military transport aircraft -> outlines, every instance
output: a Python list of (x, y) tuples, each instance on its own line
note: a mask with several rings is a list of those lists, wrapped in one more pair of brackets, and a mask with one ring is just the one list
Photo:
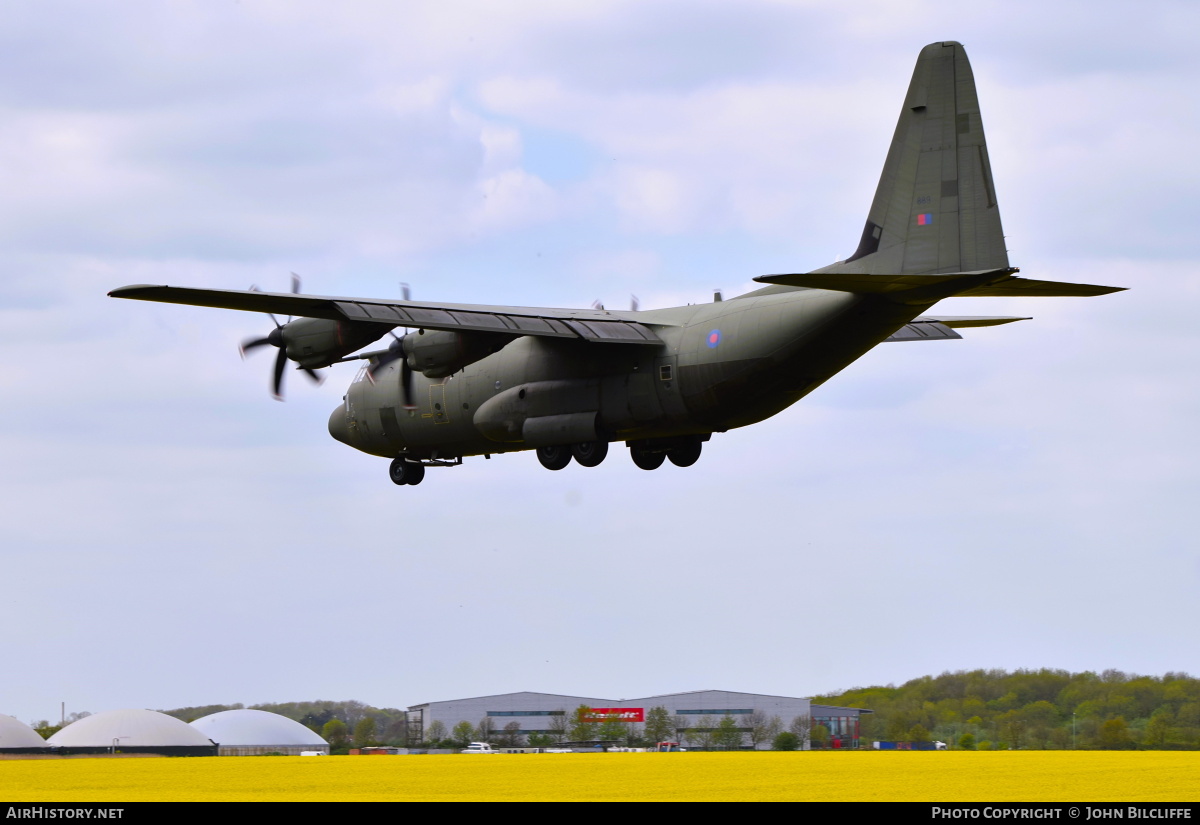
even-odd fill
[[(244, 342), (243, 350), (269, 345), (279, 348), (272, 385), (277, 396), (287, 360), (308, 372), (347, 360), (365, 361), (328, 425), (332, 437), (363, 452), (391, 459), (390, 478), (397, 484), (419, 484), (427, 467), (455, 465), (470, 456), (534, 449), (545, 468), (559, 471), (572, 461), (591, 468), (604, 460), (611, 442), (626, 442), (635, 466), (653, 471), (667, 459), (684, 468), (696, 462), (711, 434), (759, 422), (795, 403), (881, 342), (956, 339), (958, 328), (1003, 324), (1024, 318), (946, 316), (927, 313), (941, 299), (956, 296), (1093, 296), (1116, 292), (1119, 288), (1018, 278), (1009, 264), (970, 64), (959, 42), (936, 42), (921, 50), (858, 248), (847, 259), (811, 272), (758, 276), (765, 287), (730, 300), (654, 310), (552, 309), (301, 295), (296, 281), (291, 294), (142, 285), (117, 288), (110, 296), (295, 316), (264, 337)], [(386, 348), (353, 355), (391, 332), (394, 339)]]

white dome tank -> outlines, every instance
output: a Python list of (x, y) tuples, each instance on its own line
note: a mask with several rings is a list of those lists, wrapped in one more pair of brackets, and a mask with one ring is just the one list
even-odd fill
[(298, 722), (279, 714), (253, 709), (235, 709), (215, 713), (193, 721), (191, 725), (207, 738), (224, 746), (328, 746), (327, 742), (318, 734)]
[(34, 729), (13, 717), (0, 713), (0, 752), (7, 750), (38, 748), (48, 748), (48, 743)]
[(213, 743), (198, 730), (178, 719), (156, 711), (140, 709), (106, 711), (85, 717), (63, 728), (47, 740), (48, 745), (67, 748), (115, 747), (119, 750), (131, 748), (184, 747), (211, 747)]

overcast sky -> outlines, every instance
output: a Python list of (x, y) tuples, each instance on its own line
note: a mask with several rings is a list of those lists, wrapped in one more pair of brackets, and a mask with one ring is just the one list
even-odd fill
[[(1144, 673), (1197, 669), (1200, 294), (1196, 229), (1200, 9), (1194, 3), (824, 2), (70, 2), (9, 0), (0, 16), (0, 387), (0, 711), (28, 721), (81, 710), (351, 698), (386, 707), (521, 689), (620, 698), (711, 688), (800, 696), (969, 668), (1121, 669)], [(385, 462), (329, 438), (325, 423), (355, 371), (342, 365), (318, 388), (290, 373), (285, 405), (268, 396), (272, 351), (239, 361), (237, 342), (271, 329), (264, 315), (109, 300), (107, 290), (134, 282), (286, 291), (293, 270), (310, 293), (393, 297), (407, 281), (419, 300), (565, 306), (678, 305), (751, 290), (754, 275), (818, 268), (854, 251), (918, 51), (944, 38), (963, 41), (973, 64), (1011, 259), (1029, 277), (1130, 287), (1131, 291), (1093, 299), (950, 299), (940, 313), (1033, 315), (1032, 322), (964, 332), (964, 341), (882, 346), (791, 409), (752, 427), (715, 436), (694, 468), (642, 472), (617, 448), (600, 468), (546, 472), (529, 452), (429, 472), (421, 487), (392, 486)]]

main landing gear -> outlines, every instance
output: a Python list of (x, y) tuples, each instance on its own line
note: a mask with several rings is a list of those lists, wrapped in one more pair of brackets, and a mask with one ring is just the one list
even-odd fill
[(681, 467), (688, 467), (696, 463), (702, 452), (703, 442), (708, 440), (709, 436), (689, 436), (667, 439), (655, 439), (629, 442), (631, 459), (638, 468), (645, 470), (656, 470), (668, 459), (675, 465)]
[(403, 457), (398, 457), (391, 462), (389, 473), (391, 480), (398, 485), (417, 485), (425, 478), (425, 466), (421, 463), (407, 460)]
[(539, 462), (547, 469), (557, 471), (565, 468), (570, 462), (573, 457), (578, 464), (587, 467), (594, 467), (602, 463), (608, 453), (609, 446), (608, 442), (595, 441), (571, 445), (559, 445), (539, 447), (536, 451)]

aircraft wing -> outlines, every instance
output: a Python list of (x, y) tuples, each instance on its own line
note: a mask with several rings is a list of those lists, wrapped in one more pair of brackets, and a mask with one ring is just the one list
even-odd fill
[(587, 340), (591, 342), (654, 345), (663, 343), (648, 325), (626, 317), (620, 311), (535, 308), (349, 298), (234, 290), (225, 290), (149, 285), (133, 285), (115, 289), (108, 293), (111, 297), (346, 321), (464, 332), (481, 332)]

